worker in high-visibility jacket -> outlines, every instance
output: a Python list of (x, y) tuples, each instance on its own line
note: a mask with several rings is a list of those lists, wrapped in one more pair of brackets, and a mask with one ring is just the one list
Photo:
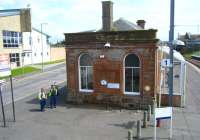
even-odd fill
[(59, 89), (57, 84), (56, 83), (55, 81), (53, 84), (53, 87), (54, 85), (57, 91), (57, 96), (59, 96), (59, 90), (57, 89)]
[(52, 107), (56, 108), (56, 102), (57, 90), (55, 86), (53, 85), (51, 85), (51, 88), (49, 93), (50, 101), (50, 108), (54, 108)]
[(40, 109), (41, 111), (45, 111), (44, 108), (45, 108), (46, 102), (47, 97), (43, 88), (41, 88), (40, 92), (39, 90), (38, 98), (40, 102)]

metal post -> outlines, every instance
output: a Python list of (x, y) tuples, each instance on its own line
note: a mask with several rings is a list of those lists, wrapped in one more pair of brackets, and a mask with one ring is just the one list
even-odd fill
[(133, 135), (132, 130), (129, 130), (128, 133), (128, 140), (133, 140)]
[(42, 52), (42, 73), (43, 71), (44, 66), (43, 63), (43, 54), (44, 56), (43, 49), (43, 39), (42, 34), (43, 30), (42, 32), (42, 25), (44, 24), (41, 24), (41, 40)]
[[(25, 53), (23, 51), (21, 57), (22, 55), (22, 75), (24, 75), (24, 57)], [(23, 45), (22, 44), (22, 46), (23, 46)]]
[(175, 1), (174, 3), (175, 0), (171, 0), (170, 3), (170, 25), (169, 38), (170, 54), (170, 63), (171, 65), (169, 69), (169, 106), (172, 106), (173, 101), (172, 97), (173, 99), (173, 48), (174, 32), (174, 7), (175, 3), (174, 5)]
[(1, 101), (2, 113), (3, 117), (4, 127), (6, 127), (6, 123), (5, 116), (4, 107), (2, 95), (2, 87), (1, 86), (2, 86), (0, 82), (0, 96)]
[(13, 117), (14, 123), (16, 121), (15, 116), (15, 108), (14, 99), (13, 88), (12, 75), (10, 75), (10, 80), (11, 88), (12, 102), (13, 113)]
[(143, 122), (143, 128), (147, 128), (147, 111), (144, 111)]
[(154, 100), (152, 101), (151, 114), (153, 115), (155, 113), (155, 109), (157, 106), (156, 100)]
[(148, 105), (148, 110), (147, 121), (150, 121), (151, 113), (151, 105)]
[(44, 70), (44, 60), (43, 56), (44, 58), (44, 54), (43, 41), (43, 36), (42, 38), (43, 34), (43, 25), (48, 24), (46, 23), (41, 23), (41, 39), (42, 53), (42, 73)]
[(154, 116), (154, 140), (156, 140), (156, 134), (157, 136), (156, 127), (156, 118)]
[(173, 119), (171, 114), (170, 125), (170, 138), (169, 136), (170, 140), (172, 139), (172, 132), (173, 130), (172, 125), (172, 121)]
[(161, 98), (162, 94), (163, 84), (163, 78), (164, 80), (163, 75), (164, 71), (161, 69), (160, 82), (160, 87), (159, 91), (160, 89), (159, 94), (159, 100), (158, 107), (161, 107), (161, 102), (162, 96)]
[(139, 119), (137, 122), (137, 134), (136, 138), (139, 139), (141, 138), (141, 121)]

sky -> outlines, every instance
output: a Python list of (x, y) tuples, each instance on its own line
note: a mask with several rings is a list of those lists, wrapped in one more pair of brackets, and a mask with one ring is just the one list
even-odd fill
[[(0, 0), (0, 9), (12, 9), (25, 8), (30, 4), (32, 19), (32, 26), (36, 28), (40, 29), (41, 23), (48, 23), (43, 26), (44, 33), (45, 32), (51, 36), (51, 41), (54, 42), (60, 41), (64, 39), (64, 33), (78, 32), (93, 29), (100, 29), (102, 25), (102, 9), (101, 4), (102, 0)], [(146, 22), (146, 29), (154, 28), (158, 30), (157, 37), (163, 41), (168, 40), (168, 36), (170, 20), (170, 0), (112, 0), (114, 4), (113, 6), (114, 12), (114, 21), (121, 17), (134, 23), (139, 19), (144, 19)], [(175, 39), (178, 34), (185, 34), (186, 32), (190, 32), (194, 34), (200, 33), (200, 10), (199, 6), (200, 4), (200, 0), (175, 0)]]

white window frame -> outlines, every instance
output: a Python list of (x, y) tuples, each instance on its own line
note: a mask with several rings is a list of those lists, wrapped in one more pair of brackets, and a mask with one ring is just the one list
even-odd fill
[[(2, 33), (3, 39), (3, 48), (19, 48), (22, 43), (22, 33), (20, 32), (13, 31), (3, 30)], [(15, 34), (13, 37), (12, 33)], [(4, 35), (4, 31), (5, 33), (7, 35)], [(7, 45), (7, 47), (4, 46), (5, 45)], [(6, 42), (4, 42), (5, 39)], [(11, 41), (14, 40), (14, 42)], [(9, 34), (11, 35), (8, 35)], [(16, 41), (18, 42), (15, 42)]]
[[(80, 58), (83, 57), (81, 56), (85, 54), (81, 54), (79, 57), (78, 63), (78, 67), (79, 79), (79, 91), (82, 92), (86, 92), (90, 93), (94, 91), (93, 89), (82, 89), (81, 86), (81, 67), (86, 67), (86, 75), (87, 73), (87, 68), (92, 67), (93, 69), (93, 66), (80, 66)], [(87, 82), (87, 77), (86, 80)]]
[[(129, 95), (140, 95), (140, 79), (141, 81), (140, 73), (141, 67), (126, 67), (125, 65), (125, 61), (127, 57), (127, 56), (133, 54), (134, 55), (136, 54), (130, 53), (132, 54), (128, 54), (124, 57), (123, 66), (123, 81), (124, 79), (123, 85), (124, 89), (124, 94)], [(130, 92), (126, 91), (125, 85), (126, 81), (125, 80), (126, 80), (125, 73), (126, 68), (131, 68), (133, 74), (133, 69), (139, 69), (139, 92)], [(139, 57), (136, 55), (138, 57), (139, 61), (139, 66), (141, 63)], [(133, 77), (132, 78), (133, 80)]]
[[(19, 63), (19, 67), (21, 65), (20, 60), (20, 53), (11, 53), (10, 54), (10, 63), (16, 63), (16, 65), (18, 68), (17, 63)], [(11, 61), (13, 59), (15, 59), (15, 61)], [(16, 55), (18, 54), (18, 56)], [(13, 56), (12, 57), (12, 55), (13, 55)], [(18, 60), (17, 61), (17, 59), (18, 59)]]

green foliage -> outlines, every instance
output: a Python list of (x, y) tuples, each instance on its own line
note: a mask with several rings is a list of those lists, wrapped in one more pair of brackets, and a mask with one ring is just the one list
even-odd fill
[(192, 55), (196, 55), (200, 56), (200, 51), (194, 51), (192, 52), (188, 52), (183, 54), (183, 56), (187, 59), (191, 59), (191, 58)]
[(191, 56), (194, 55), (199, 55), (200, 57), (200, 46), (194, 46), (196, 47), (187, 48), (181, 51), (181, 52), (186, 59), (191, 59)]
[(17, 68), (12, 70), (11, 72), (13, 77), (25, 74), (35, 72), (40, 70), (40, 69), (29, 66), (24, 66), (26, 67)]
[[(66, 61), (64, 60), (66, 59), (63, 59), (59, 60), (47, 62), (44, 62), (43, 65), (55, 64), (58, 63)], [(42, 65), (42, 63), (38, 63), (37, 65)]]
[[(15, 77), (21, 75), (30, 73), (39, 71), (40, 69), (29, 66), (27, 66), (23, 67), (14, 69), (11, 70), (12, 77)], [(9, 77), (7, 77), (0, 77), (0, 79), (5, 79)]]

